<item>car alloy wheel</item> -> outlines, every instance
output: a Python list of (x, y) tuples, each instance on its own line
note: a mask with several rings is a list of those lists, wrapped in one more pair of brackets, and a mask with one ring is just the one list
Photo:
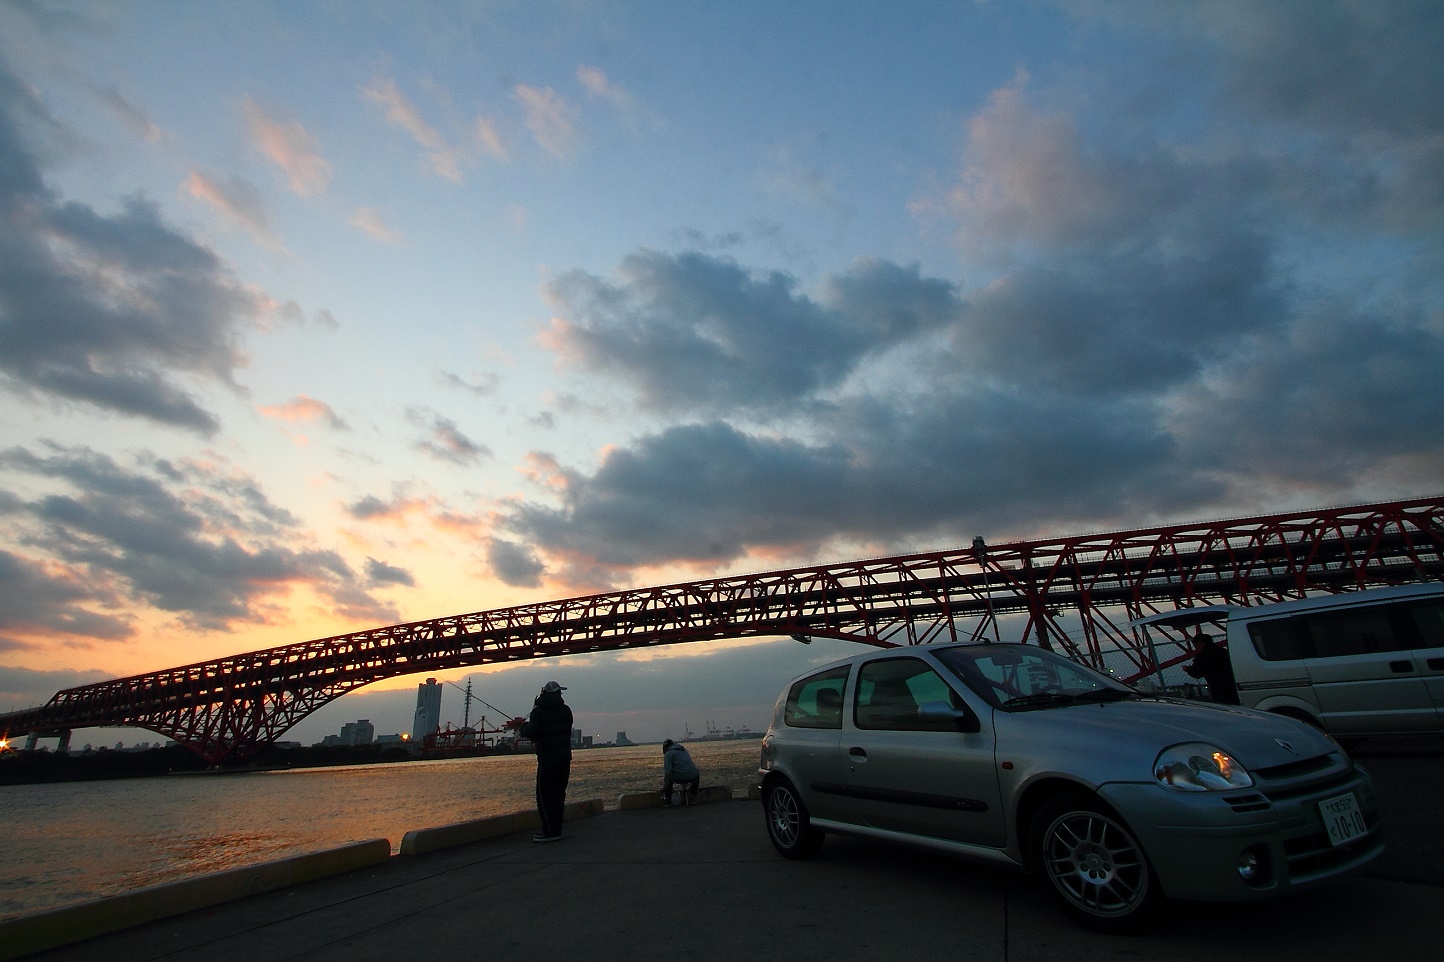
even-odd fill
[(792, 784), (784, 778), (778, 778), (764, 788), (764, 810), (770, 839), (778, 852), (789, 858), (805, 858), (815, 853), (822, 844), (823, 833), (812, 827), (807, 810)]
[(1092, 928), (1120, 931), (1138, 927), (1152, 915), (1161, 897), (1144, 851), (1124, 822), (1090, 797), (1068, 795), (1046, 804), (1035, 817), (1034, 849), (1038, 866), (1056, 900), (1068, 914)]

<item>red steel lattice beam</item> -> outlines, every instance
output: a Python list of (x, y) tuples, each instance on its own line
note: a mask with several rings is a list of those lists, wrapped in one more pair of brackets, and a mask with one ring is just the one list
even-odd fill
[(228, 757), (242, 758), (275, 740), (306, 715), (347, 692), (390, 677), (530, 658), (765, 635), (829, 637), (882, 646), (1000, 637), (1003, 623), (1012, 638), (1053, 647), (1100, 668), (1106, 653), (1122, 652), (1135, 678), (1155, 669), (1144, 643), (1126, 624), (1134, 617), (1171, 608), (1220, 603), (1257, 604), (1329, 591), (1444, 577), (1444, 496), (1423, 499), (992, 545), (754, 574), (551, 601), (371, 629), (60, 691), (43, 707), (0, 716), (0, 729), (7, 737), (99, 726), (142, 727), (173, 738), (214, 763)]

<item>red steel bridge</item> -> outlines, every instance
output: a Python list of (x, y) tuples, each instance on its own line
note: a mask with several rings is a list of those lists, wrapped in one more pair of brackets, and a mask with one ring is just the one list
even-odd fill
[(61, 737), (64, 749), (71, 729), (106, 726), (141, 727), (173, 738), (213, 764), (247, 757), (277, 739), (307, 714), (348, 692), (391, 677), (479, 665), (590, 652), (758, 636), (827, 637), (883, 646), (1004, 638), (1047, 646), (1101, 669), (1105, 653), (1127, 681), (1188, 658), (1178, 638), (1160, 647), (1170, 655), (1160, 659), (1128, 621), (1154, 612), (1211, 604), (1250, 605), (1373, 586), (1444, 578), (1444, 496), (991, 545), (979, 539), (966, 548), (735, 576), (544, 602), (369, 629), (60, 691), (42, 707), (0, 715), (0, 736)]

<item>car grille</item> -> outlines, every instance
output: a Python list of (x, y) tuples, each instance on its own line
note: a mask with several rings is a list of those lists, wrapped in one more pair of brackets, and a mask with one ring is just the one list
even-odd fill
[(1309, 795), (1324, 795), (1335, 789), (1341, 789), (1349, 784), (1353, 777), (1353, 766), (1336, 754), (1331, 753), (1278, 766), (1254, 770), (1259, 790), (1224, 797), (1225, 801), (1236, 811), (1241, 813), (1267, 811), (1276, 804)]

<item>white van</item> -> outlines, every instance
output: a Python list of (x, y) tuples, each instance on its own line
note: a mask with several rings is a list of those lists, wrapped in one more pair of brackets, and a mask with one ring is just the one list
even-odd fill
[(1243, 706), (1300, 718), (1338, 736), (1444, 732), (1444, 583), (1427, 583), (1347, 592), (1261, 606), (1184, 609), (1140, 619), (1133, 624), (1181, 627), (1212, 619), (1226, 625), (1227, 646)]

